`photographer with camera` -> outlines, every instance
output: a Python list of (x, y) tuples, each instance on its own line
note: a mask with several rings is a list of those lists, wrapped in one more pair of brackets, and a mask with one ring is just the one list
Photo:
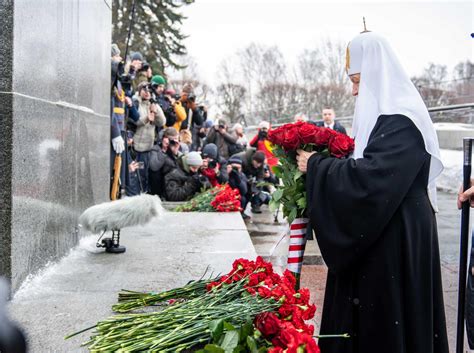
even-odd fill
[(221, 158), (218, 154), (218, 149), (216, 145), (211, 143), (204, 146), (202, 151), (203, 165), (201, 169), (201, 174), (207, 177), (212, 187), (222, 184), (228, 181), (227, 164), (225, 159)]
[(165, 89), (166, 81), (164, 77), (160, 75), (154, 75), (151, 80), (151, 86), (153, 90), (153, 94), (156, 101), (160, 106), (165, 114), (166, 119), (165, 126), (169, 127), (173, 126), (176, 122), (177, 118), (174, 106), (174, 98), (170, 97), (169, 95), (165, 95)]
[(169, 122), (167, 117), (166, 127), (174, 127), (178, 133), (181, 129), (181, 124), (186, 118), (186, 112), (180, 101), (181, 96), (172, 89), (167, 89), (164, 93), (165, 98), (169, 101), (174, 111), (174, 121), (173, 123), (172, 118)]
[(192, 135), (192, 141), (191, 150), (194, 151), (199, 150), (202, 146), (202, 141), (199, 132), (203, 124), (207, 118), (207, 110), (203, 105), (198, 106), (196, 103), (196, 97), (192, 90), (192, 85), (186, 84), (183, 88), (182, 96), (180, 100), (183, 107), (186, 113), (186, 119), (182, 123), (180, 129), (182, 130), (186, 129), (190, 131)]
[(189, 154), (181, 156), (178, 160), (178, 167), (166, 174), (164, 178), (165, 186), (165, 196), (167, 201), (186, 201), (190, 199), (203, 187), (209, 186), (207, 179), (199, 173), (199, 169), (202, 167), (203, 161), (199, 152), (190, 152)]
[(228, 133), (228, 129), (227, 122), (223, 118), (219, 118), (216, 125), (214, 125), (210, 130), (208, 135), (206, 139), (206, 144), (213, 143), (218, 147), (219, 155), (227, 160), (230, 156), (232, 147), (231, 146), (236, 144), (237, 138)]
[(240, 158), (242, 161), (242, 168), (244, 173), (249, 181), (247, 198), (250, 200), (253, 213), (260, 213), (262, 212), (260, 208), (262, 204), (268, 204), (271, 199), (271, 188), (268, 186), (259, 186), (257, 185), (263, 182), (278, 185), (278, 180), (271, 171), (269, 166), (266, 162), (266, 155), (261, 151), (256, 151), (253, 147), (233, 156)]
[(250, 141), (249, 145), (264, 153), (267, 159), (267, 162), (270, 167), (272, 167), (278, 164), (278, 160), (273, 154), (271, 148), (271, 144), (267, 137), (268, 137), (268, 132), (270, 128), (270, 124), (266, 121), (262, 121), (259, 125), (259, 129), (257, 135)]
[(239, 156), (235, 155), (228, 160), (227, 167), (229, 186), (234, 189), (238, 189), (241, 196), (241, 207), (242, 209), (241, 214), (244, 220), (250, 218), (245, 212), (248, 202), (248, 197), (247, 199), (248, 191), (248, 181), (246, 175), (242, 171), (242, 165), (243, 161)]
[(141, 191), (145, 193), (149, 192), (148, 184), (149, 153), (152, 149), (154, 145), (156, 136), (156, 128), (161, 129), (165, 122), (165, 116), (160, 106), (151, 100), (151, 87), (147, 82), (143, 82), (138, 85), (138, 90), (134, 97), (134, 103), (138, 110), (140, 118), (134, 123), (136, 129), (133, 138), (133, 149), (136, 153), (136, 161), (143, 162), (143, 168), (140, 168), (139, 173), (141, 184)]
[(176, 162), (179, 152), (178, 132), (173, 127), (169, 127), (164, 129), (162, 137), (159, 144), (154, 145), (150, 153), (149, 162), (149, 184), (150, 194), (157, 195), (163, 198), (165, 193), (164, 176), (178, 166)]
[(135, 91), (135, 85), (139, 84), (135, 81), (137, 77), (137, 73), (142, 69), (143, 56), (137, 52), (132, 54), (130, 60), (125, 63), (122, 61), (119, 62), (118, 69), (118, 78), (122, 84), (122, 86), (125, 91), (125, 96), (132, 97)]

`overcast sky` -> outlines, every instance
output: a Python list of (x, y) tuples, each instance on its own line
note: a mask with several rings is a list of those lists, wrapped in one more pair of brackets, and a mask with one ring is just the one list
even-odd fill
[(189, 52), (196, 60), (203, 79), (209, 83), (213, 83), (217, 66), (222, 59), (253, 41), (271, 45), (278, 45), (289, 62), (293, 62), (298, 54), (305, 48), (313, 47), (324, 38), (338, 39), (347, 42), (362, 30), (362, 16), (366, 17), (368, 29), (384, 35), (391, 43), (410, 76), (420, 74), (425, 66), (431, 62), (447, 65), (450, 70), (460, 61), (470, 59), (472, 62), (474, 55), (474, 41), (469, 34), (474, 31), (474, 7), (471, 1), (458, 2), (454, 1), (435, 2), (431, 1), (407, 1), (391, 2), (387, 1), (353, 2), (303, 0), (298, 1), (266, 0), (196, 0), (182, 11), (189, 18), (184, 21), (183, 32), (189, 35), (185, 43)]

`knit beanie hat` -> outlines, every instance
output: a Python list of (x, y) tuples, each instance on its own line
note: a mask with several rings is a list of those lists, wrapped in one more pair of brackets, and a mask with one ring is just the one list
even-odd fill
[(137, 87), (137, 92), (139, 92), (143, 89), (146, 88), (149, 83), (147, 81), (143, 81), (139, 83)]
[(117, 56), (118, 56), (122, 53), (121, 52), (117, 44), (113, 43), (111, 47), (111, 55), (112, 57)]
[(263, 121), (259, 123), (259, 129), (265, 128), (268, 129), (270, 128), (270, 126), (269, 122), (265, 121)]
[(264, 152), (260, 151), (256, 151), (252, 158), (254, 160), (259, 163), (264, 163), (266, 158)]
[(214, 124), (212, 120), (206, 120), (204, 123), (203, 127), (206, 128), (211, 128)]
[(165, 85), (166, 83), (166, 81), (164, 77), (160, 75), (154, 75), (152, 78), (151, 82), (152, 84), (161, 85)]
[(184, 157), (185, 159), (185, 161), (188, 166), (193, 166), (198, 167), (202, 166), (203, 162), (202, 158), (199, 152), (194, 151), (189, 153)]
[(137, 52), (136, 52), (131, 55), (131, 61), (137, 60), (142, 61), (143, 61), (143, 57), (141, 53)]
[(218, 153), (218, 149), (216, 145), (212, 143), (205, 145), (202, 151), (202, 156), (205, 158), (209, 157), (210, 158), (215, 160), (216, 158), (217, 160)]
[(178, 134), (177, 130), (173, 127), (167, 127), (164, 131), (163, 136), (166, 137), (177, 137), (178, 135)]
[(230, 157), (228, 161), (226, 162), (229, 164), (237, 164), (242, 165), (242, 161), (240, 157), (233, 155), (235, 156)]

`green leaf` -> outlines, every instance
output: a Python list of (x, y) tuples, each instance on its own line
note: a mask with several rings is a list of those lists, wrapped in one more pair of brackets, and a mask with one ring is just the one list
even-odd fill
[(272, 198), (275, 202), (278, 202), (281, 198), (283, 195), (283, 189), (279, 188), (274, 192), (273, 191)]
[(306, 208), (306, 198), (304, 197), (302, 197), (298, 199), (297, 202), (298, 207), (302, 209)]
[(223, 326), (225, 330), (225, 331), (229, 331), (236, 330), (236, 328), (231, 324), (225, 321), (224, 320)]
[(257, 344), (254, 338), (250, 336), (248, 336), (246, 340), (247, 341), (247, 345), (250, 350), (251, 353), (258, 353)]
[(271, 212), (275, 212), (280, 206), (280, 202), (277, 202), (273, 200), (270, 200), (269, 207)]
[(230, 331), (229, 331), (225, 333), (224, 339), (221, 345), (222, 348), (224, 349), (225, 353), (233, 353), (233, 350), (238, 346), (239, 342), (239, 335), (238, 331), (234, 330)]
[(214, 342), (218, 341), (221, 337), (223, 333), (224, 329), (224, 320), (222, 319), (217, 319), (219, 320), (214, 320), (209, 323), (209, 329), (211, 330), (211, 334)]
[(297, 215), (297, 209), (295, 206), (291, 211), (288, 217), (288, 223), (291, 224), (293, 222)]
[(300, 170), (297, 170), (293, 177), (293, 180), (296, 181), (304, 175)]
[(247, 337), (252, 335), (253, 333), (253, 326), (252, 321), (251, 322), (250, 320), (241, 326), (239, 338), (240, 339), (240, 343), (244, 343), (246, 341)]
[(225, 350), (217, 345), (213, 344), (207, 344), (204, 348), (204, 349), (198, 351), (197, 353), (225, 353)]

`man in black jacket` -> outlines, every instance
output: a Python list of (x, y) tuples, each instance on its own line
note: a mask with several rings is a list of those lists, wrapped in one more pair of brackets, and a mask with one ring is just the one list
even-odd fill
[(345, 128), (339, 123), (335, 121), (335, 113), (333, 108), (331, 107), (325, 107), (322, 112), (323, 121), (319, 122), (316, 123), (316, 126), (330, 128), (336, 131), (347, 135)]
[(251, 203), (253, 213), (261, 213), (260, 208), (262, 204), (268, 204), (271, 198), (270, 193), (271, 189), (267, 186), (257, 186), (259, 183), (264, 182), (273, 184), (277, 184), (278, 180), (271, 171), (267, 163), (265, 154), (261, 151), (257, 151), (253, 148), (250, 148), (245, 151), (232, 156), (242, 160), (242, 170), (247, 177), (249, 182), (247, 196)]
[(186, 201), (192, 198), (200, 189), (202, 185), (200, 177), (199, 170), (203, 163), (201, 156), (198, 152), (191, 152), (178, 159), (178, 167), (166, 174), (164, 179), (165, 187), (166, 200), (171, 201)]
[(177, 159), (179, 152), (179, 139), (178, 132), (173, 127), (169, 127), (164, 130), (161, 142), (153, 147), (150, 153), (149, 162), (149, 180), (150, 194), (164, 197), (165, 188), (164, 181), (164, 176), (177, 167)]

